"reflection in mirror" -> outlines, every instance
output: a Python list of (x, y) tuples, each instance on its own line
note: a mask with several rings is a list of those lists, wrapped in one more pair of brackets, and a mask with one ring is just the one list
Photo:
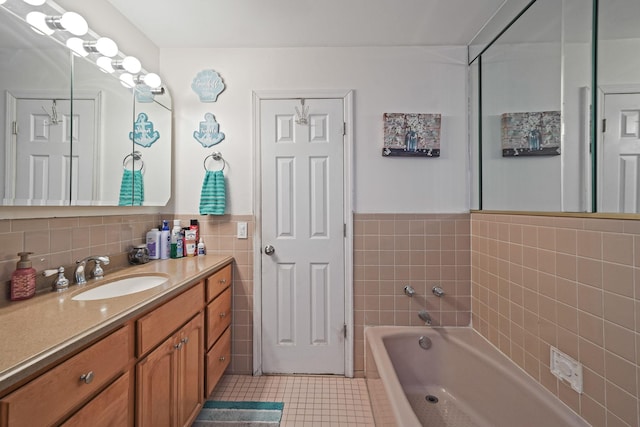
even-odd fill
[(640, 27), (637, 22), (640, 17), (640, 3), (636, 0), (620, 0), (599, 3), (598, 30), (598, 108), (598, 143), (597, 156), (598, 208), (599, 212), (630, 213), (640, 213), (640, 190), (639, 186), (640, 174), (640, 82)]
[(481, 89), (471, 91), (480, 93), (481, 152), (477, 156), (481, 161), (477, 184), (480, 188), (479, 205), (486, 210), (533, 211), (586, 211), (588, 207), (586, 171), (589, 163), (588, 131), (590, 68), (590, 6), (580, 0), (569, 0), (562, 2), (551, 0), (537, 0), (482, 53), (471, 69), (471, 77), (479, 74)]
[[(2, 70), (0, 86), (9, 101), (0, 104), (0, 129), (6, 141), (0, 153), (2, 201), (4, 205), (93, 205), (112, 206), (137, 204), (122, 195), (123, 162), (123, 158), (137, 149), (132, 136), (135, 131), (134, 95), (131, 87), (139, 81), (151, 84), (150, 75), (135, 59), (136, 70), (131, 69), (132, 62), (111, 42), (113, 52), (107, 53), (94, 42), (101, 37), (90, 30), (70, 40), (70, 32), (42, 28), (50, 37), (35, 33), (24, 20), (32, 8), (25, 2), (8, 2), (0, 6), (0, 66)], [(149, 196), (139, 203), (148, 206), (166, 205), (170, 195), (171, 153), (171, 98), (164, 89), (159, 89), (153, 103), (155, 126), (162, 129), (163, 139), (153, 151), (154, 168), (163, 171), (162, 179), (149, 180), (145, 189)], [(48, 0), (37, 9), (53, 16), (62, 14), (64, 9)], [(109, 72), (104, 72), (96, 66), (98, 61), (107, 61)], [(65, 44), (84, 57), (73, 56)], [(93, 47), (108, 55), (113, 58), (103, 57)]]
[(127, 136), (131, 132), (134, 114), (132, 90), (123, 86), (118, 80), (103, 72), (92, 62), (74, 56), (74, 72), (73, 76), (74, 96), (74, 119), (76, 123), (74, 127), (78, 132), (74, 134), (73, 157), (76, 164), (74, 168), (73, 181), (78, 183), (72, 199), (72, 205), (118, 205), (119, 197), (120, 172), (122, 168), (122, 153), (131, 153), (132, 143)]
[(155, 92), (143, 84), (135, 88), (135, 106), (134, 110), (135, 120), (133, 133), (131, 137), (134, 142), (134, 150), (140, 153), (140, 165), (130, 165), (135, 169), (141, 169), (141, 173), (133, 177), (143, 181), (142, 185), (133, 186), (138, 191), (143, 188), (143, 205), (147, 206), (166, 205), (170, 196), (171, 180), (171, 101), (168, 92), (164, 89)]
[(0, 104), (0, 134), (3, 142), (0, 151), (0, 164), (2, 168), (0, 179), (3, 205), (68, 205), (70, 197), (71, 137), (71, 72), (69, 51), (47, 37), (35, 33), (23, 22), (0, 7), (0, 92), (3, 98)]

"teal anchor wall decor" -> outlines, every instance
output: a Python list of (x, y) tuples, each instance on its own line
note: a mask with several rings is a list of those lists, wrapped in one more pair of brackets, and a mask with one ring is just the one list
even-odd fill
[(160, 135), (158, 131), (154, 130), (154, 126), (152, 122), (148, 120), (148, 117), (146, 113), (140, 112), (134, 124), (134, 131), (129, 133), (129, 139), (135, 143), (144, 147), (149, 147), (159, 139)]
[(200, 122), (198, 130), (193, 132), (193, 137), (205, 147), (210, 147), (219, 143), (225, 138), (225, 134), (219, 131), (219, 125), (216, 120), (214, 115), (211, 113), (206, 113), (204, 117), (206, 119)]

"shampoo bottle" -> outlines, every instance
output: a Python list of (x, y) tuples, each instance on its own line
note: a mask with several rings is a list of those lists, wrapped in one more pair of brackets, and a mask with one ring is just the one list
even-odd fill
[(149, 259), (160, 259), (160, 242), (161, 234), (158, 228), (152, 228), (146, 235), (146, 244), (149, 254)]
[(174, 225), (172, 230), (170, 239), (171, 243), (170, 250), (170, 258), (180, 258), (183, 256), (182, 233), (182, 228), (179, 220), (174, 220)]
[(32, 262), (29, 258), (29, 255), (33, 252), (21, 252), (17, 254), (21, 258), (17, 264), (17, 269), (12, 273), (10, 289), (10, 299), (14, 301), (26, 299), (33, 297), (35, 295), (36, 287), (36, 271), (32, 266)]
[(170, 233), (169, 224), (167, 220), (163, 220), (163, 222), (160, 239), (160, 259), (168, 259), (170, 256), (170, 249), (171, 245), (170, 238)]

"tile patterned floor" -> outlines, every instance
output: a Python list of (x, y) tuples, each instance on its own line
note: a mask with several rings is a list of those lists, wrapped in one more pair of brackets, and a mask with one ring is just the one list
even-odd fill
[(285, 402), (281, 427), (332, 427), (373, 426), (374, 423), (365, 381), (361, 378), (349, 378), (325, 376), (266, 376), (224, 375), (209, 398), (213, 400), (248, 401), (278, 401)]

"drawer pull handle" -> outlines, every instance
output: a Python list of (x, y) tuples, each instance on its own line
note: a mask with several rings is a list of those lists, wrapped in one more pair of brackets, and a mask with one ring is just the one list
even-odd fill
[(225, 356), (221, 356), (220, 358), (219, 356), (219, 361), (223, 362), (224, 360), (225, 362)]
[(184, 337), (183, 339), (182, 337), (181, 343), (185, 344), (188, 343), (189, 339), (188, 337)]
[(174, 347), (176, 350), (180, 350), (182, 348), (183, 344), (183, 342), (180, 342), (176, 344), (175, 343)]
[(225, 279), (227, 278), (223, 278), (219, 280), (219, 283), (224, 284), (225, 284), (227, 280)]
[(226, 312), (222, 312), (218, 315), (222, 318), (224, 318), (226, 316)]
[(94, 375), (93, 371), (91, 371), (89, 372), (80, 376), (80, 381), (84, 382), (85, 384), (89, 384), (93, 381), (94, 377)]

